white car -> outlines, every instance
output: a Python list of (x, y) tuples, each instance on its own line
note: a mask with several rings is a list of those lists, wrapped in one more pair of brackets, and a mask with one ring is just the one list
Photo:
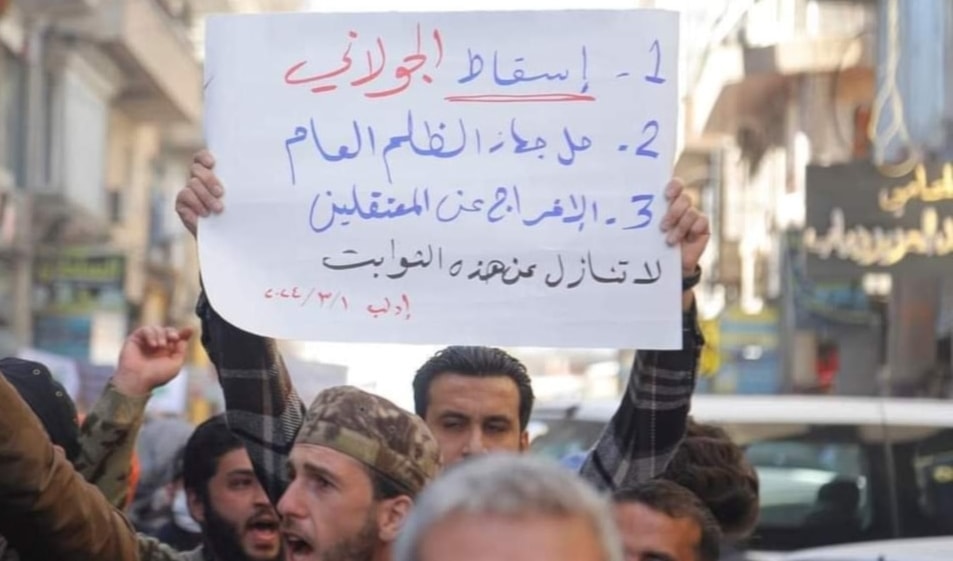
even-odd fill
[[(751, 559), (759, 559), (758, 552), (783, 552), (848, 543), (936, 536), (953, 536), (953, 402), (935, 400), (856, 398), (821, 396), (696, 396), (692, 400), (692, 415), (699, 421), (723, 426), (742, 448), (760, 475), (761, 517), (749, 545)], [(541, 404), (536, 408), (530, 427), (533, 451), (559, 459), (589, 449), (616, 408), (616, 400), (570, 404)]]
[(891, 540), (825, 547), (799, 551), (780, 557), (781, 561), (948, 561), (953, 559), (953, 538), (928, 538)]

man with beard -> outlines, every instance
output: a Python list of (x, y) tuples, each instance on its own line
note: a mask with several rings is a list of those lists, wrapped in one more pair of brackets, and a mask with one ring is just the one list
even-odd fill
[[(77, 473), (60, 449), (54, 448), (41, 424), (13, 386), (0, 375), (0, 474), (0, 535), (6, 535), (25, 559), (68, 559), (72, 561), (249, 561), (278, 559), (277, 519), (255, 478), (247, 455), (219, 417), (200, 426), (188, 444), (183, 472), (192, 513), (206, 531), (205, 546), (187, 554), (179, 553), (152, 538), (138, 535), (127, 519)], [(389, 559), (392, 546), (417, 494), (438, 472), (441, 466), (438, 444), (422, 420), (384, 399), (352, 387), (338, 387), (320, 393), (303, 419), (296, 419), (299, 430), (288, 451), (288, 490), (278, 504), (289, 561), (373, 561)], [(154, 360), (181, 360), (185, 340), (170, 330), (147, 330), (142, 340)]]
[(183, 561), (274, 561), (280, 558), (281, 543), (278, 528), (278, 517), (255, 475), (248, 455), (241, 442), (228, 428), (222, 415), (208, 419), (197, 427), (186, 444), (183, 459), (183, 483), (188, 499), (189, 512), (202, 528), (203, 545), (183, 557)]
[(441, 462), (438, 444), (422, 420), (385, 399), (352, 387), (343, 386), (325, 390), (318, 395), (307, 412), (288, 455), (288, 486), (278, 503), (288, 561), (385, 561), (391, 558), (391, 550), (419, 492), (440, 470)]
[[(647, 480), (661, 473), (683, 437), (700, 353), (704, 341), (697, 326), (693, 288), (700, 280), (699, 260), (710, 238), (709, 221), (694, 206), (681, 181), (673, 180), (664, 191), (668, 209), (660, 224), (669, 244), (681, 248), (683, 324), (683, 348), (675, 351), (638, 351), (620, 406), (581, 468), (581, 475), (600, 489), (614, 489)], [(493, 451), (523, 452), (529, 447), (527, 427), (534, 399), (525, 366), (502, 351), (485, 347), (450, 347), (423, 366), (414, 382), (416, 410), (427, 422), (441, 446), (444, 459), (449, 465), (475, 454)], [(298, 429), (304, 406), (294, 390), (275, 340), (244, 332), (221, 318), (202, 293), (195, 311), (202, 321), (202, 342), (218, 371), (225, 396), (229, 425), (245, 442), (261, 480), (274, 499), (286, 485), (281, 459)], [(221, 200), (225, 191), (214, 172), (215, 160), (205, 149), (195, 155), (189, 181), (176, 198), (176, 209), (185, 227), (195, 236), (199, 219), (225, 210)]]

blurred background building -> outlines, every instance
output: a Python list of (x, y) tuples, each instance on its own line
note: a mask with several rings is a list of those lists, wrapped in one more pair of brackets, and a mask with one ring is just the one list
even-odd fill
[[(881, 393), (948, 395), (953, 294), (950, 278), (953, 230), (941, 232), (953, 210), (953, 199), (933, 200), (942, 230), (925, 245), (910, 241), (910, 231), (924, 236), (920, 207), (905, 216), (876, 210), (881, 189), (918, 182), (916, 166), (921, 163), (924, 186), (942, 185), (943, 164), (953, 162), (953, 3), (946, 0), (646, 0), (621, 4), (682, 11), (681, 55), (682, 127), (676, 170), (714, 221), (715, 237), (706, 258), (700, 305), (709, 345), (703, 357), (701, 391), (732, 393), (821, 392), (867, 395)], [(101, 385), (128, 329), (142, 323), (195, 324), (192, 310), (198, 289), (198, 266), (192, 242), (174, 215), (173, 198), (187, 175), (191, 154), (201, 146), (203, 20), (210, 13), (321, 9), (326, 2), (299, 0), (0, 0), (0, 352), (62, 357), (64, 374), (80, 387)], [(385, 350), (401, 359), (382, 362), (401, 376), (381, 375), (381, 363), (347, 346), (288, 344), (305, 378), (362, 384), (408, 404), (410, 376), (431, 348)], [(535, 373), (541, 398), (614, 395), (627, 371), (631, 351), (517, 351)], [(840, 259), (877, 235), (906, 257), (893, 264)], [(207, 361), (196, 347), (192, 385), (171, 402), (207, 396)], [(852, 241), (832, 238), (831, 205), (842, 209)]]
[[(201, 22), (204, 13), (299, 8), (300, 2), (261, 2), (218, 0), (0, 0), (0, 306), (0, 352), (5, 354), (44, 353), (71, 359), (83, 381), (93, 378), (93, 387), (104, 382), (128, 331), (138, 324), (195, 324), (193, 309), (198, 289), (198, 265), (192, 241), (174, 216), (173, 200), (187, 175), (192, 153), (202, 146), (201, 126), (202, 112)], [(197, 345), (193, 361), (200, 370), (206, 363)]]

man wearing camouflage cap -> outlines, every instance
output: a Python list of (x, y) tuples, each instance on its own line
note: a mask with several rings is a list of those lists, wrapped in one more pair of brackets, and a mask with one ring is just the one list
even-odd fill
[[(666, 210), (659, 223), (669, 246), (680, 248), (682, 281), (682, 346), (680, 350), (659, 351), (641, 350), (636, 353), (629, 379), (615, 413), (580, 467), (580, 474), (600, 489), (607, 490), (633, 485), (661, 474), (683, 438), (700, 354), (704, 340), (698, 325), (693, 287), (701, 280), (700, 258), (710, 238), (710, 222), (694, 205), (683, 183), (674, 178), (664, 190)], [(500, 349), (456, 346), (444, 349), (421, 367), (414, 380), (415, 408), (430, 426), (441, 447), (444, 461), (449, 465), (486, 452), (500, 451), (523, 452), (530, 446), (528, 428), (534, 397), (525, 366)], [(231, 423), (232, 430), (275, 450), (261, 450), (261, 455), (277, 454), (296, 429), (303, 405), (295, 394), (287, 369), (272, 339), (240, 333), (220, 316), (202, 293), (195, 311), (202, 321), (203, 344), (216, 365), (228, 406), (241, 414), (239, 424)], [(214, 172), (215, 158), (204, 149), (195, 155), (187, 184), (178, 194), (175, 208), (186, 229), (195, 237), (200, 220), (224, 211), (224, 187)]]
[[(287, 561), (389, 561), (392, 544), (418, 493), (440, 470), (442, 463), (439, 445), (423, 419), (383, 398), (346, 385), (320, 392), (306, 412), (292, 386), (274, 340), (246, 332), (223, 321), (206, 325), (201, 341), (217, 370), (226, 401), (226, 418), (230, 428), (243, 442), (262, 485), (282, 518)], [(258, 366), (280, 363), (279, 369), (267, 370), (284, 386), (280, 392), (262, 392), (262, 378), (243, 374), (261, 370), (248, 368), (249, 360)], [(264, 401), (281, 414), (272, 422), (256, 413)]]
[(438, 473), (441, 463), (438, 444), (422, 420), (385, 399), (352, 387), (344, 386), (329, 389), (318, 395), (307, 412), (290, 452), (287, 488), (278, 502), (287, 559), (325, 561), (370, 561), (390, 558), (392, 546), (417, 494)]

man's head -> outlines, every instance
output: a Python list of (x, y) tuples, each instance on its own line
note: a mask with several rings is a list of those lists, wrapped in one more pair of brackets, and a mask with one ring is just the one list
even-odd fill
[(621, 548), (608, 503), (575, 474), (538, 458), (508, 454), (492, 454), (455, 466), (424, 491), (397, 543), (394, 561), (482, 561), (490, 559), (519, 559), (523, 561), (621, 561)]
[(277, 506), (282, 518), (282, 529), (289, 558), (295, 561), (367, 561), (386, 556), (399, 532), (416, 496), (427, 483), (436, 476), (441, 466), (439, 446), (423, 420), (382, 398), (352, 387), (340, 387), (327, 390), (318, 395), (309, 409), (290, 456), (289, 467), (292, 482)]
[(55, 380), (47, 367), (41, 363), (14, 358), (5, 358), (0, 361), (0, 372), (18, 392), (41, 422), (49, 436), (52, 443), (63, 450), (67, 458), (72, 462), (76, 460), (80, 452), (78, 415), (74, 402), (60, 383)]
[(718, 427), (690, 421), (686, 436), (663, 473), (662, 478), (672, 481), (691, 491), (706, 505), (717, 521), (725, 538), (735, 541), (743, 539), (750, 535), (757, 523), (759, 512), (759, 482), (757, 473), (747, 460), (743, 450), (731, 440), (727, 433)]
[(470, 456), (491, 451), (522, 451), (528, 447), (527, 427), (534, 400), (530, 379), (523, 364), (513, 357), (500, 349), (475, 346), (452, 346), (440, 351), (418, 369), (414, 382), (415, 407), (417, 414), (424, 418), (439, 442), (446, 462), (452, 464)]
[(615, 516), (622, 539), (626, 561), (717, 561), (720, 553), (721, 534), (718, 525), (701, 500), (688, 490), (672, 482), (664, 480), (654, 480), (631, 488), (618, 491), (613, 495)]
[(271, 561), (280, 558), (281, 548), (278, 518), (255, 474), (249, 457), (241, 442), (228, 428), (223, 416), (215, 416), (199, 425), (186, 444), (182, 464), (182, 477), (191, 515), (202, 527), (207, 546), (213, 550), (217, 559), (227, 559), (257, 561)]

